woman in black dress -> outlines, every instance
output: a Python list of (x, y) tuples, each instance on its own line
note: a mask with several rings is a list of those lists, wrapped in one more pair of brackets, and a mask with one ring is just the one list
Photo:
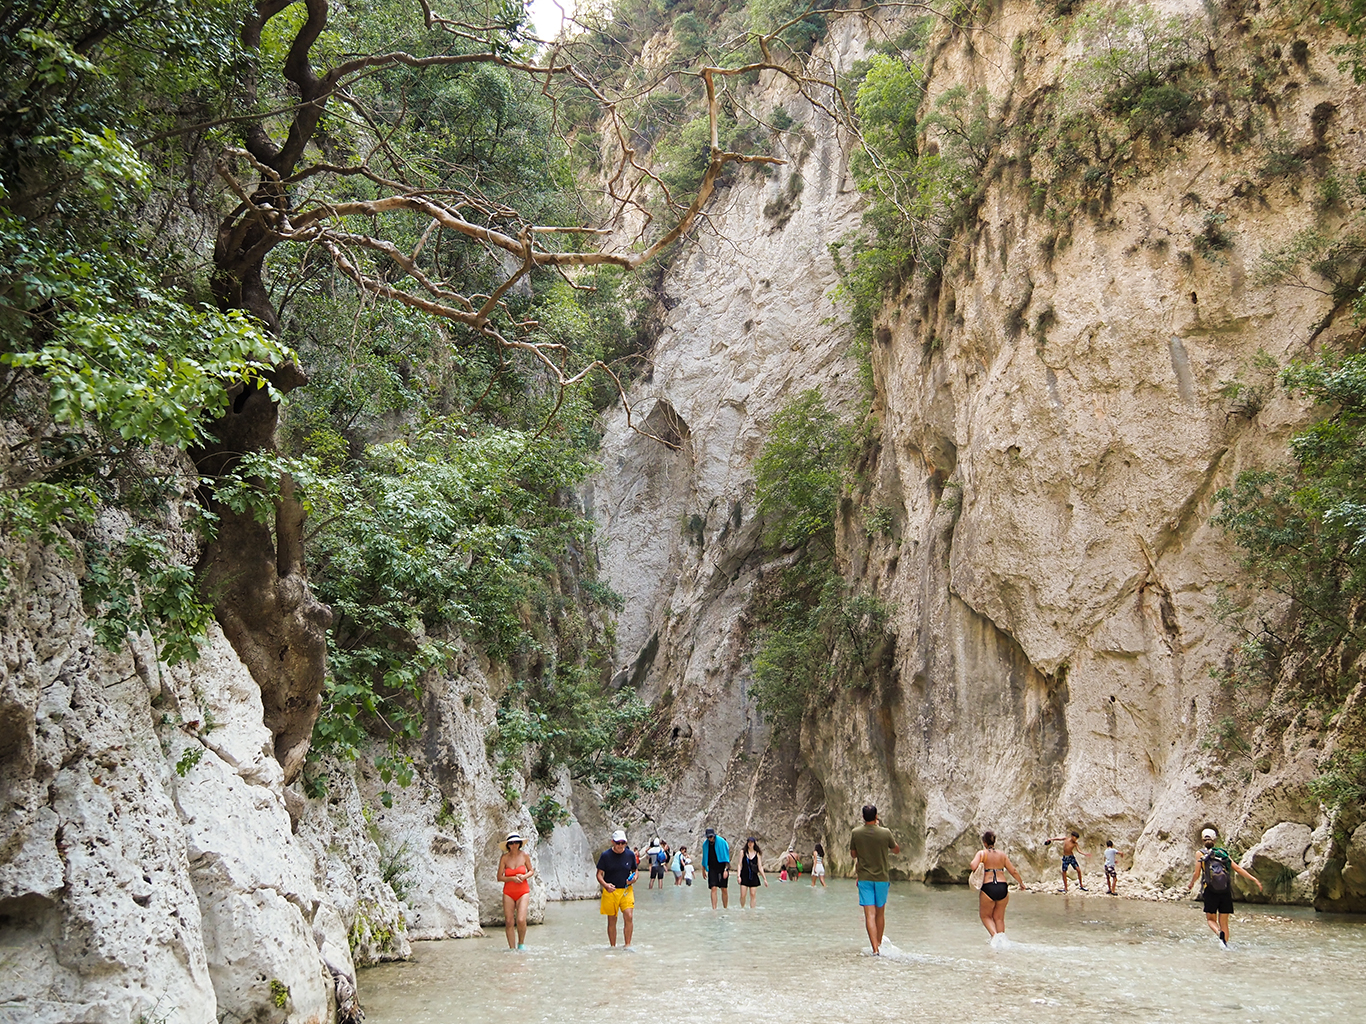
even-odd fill
[(755, 838), (751, 837), (746, 839), (744, 851), (741, 856), (739, 875), (740, 897), (740, 904), (743, 909), (748, 894), (751, 910), (757, 906), (757, 887), (761, 884), (768, 885), (762, 859), (762, 852)]

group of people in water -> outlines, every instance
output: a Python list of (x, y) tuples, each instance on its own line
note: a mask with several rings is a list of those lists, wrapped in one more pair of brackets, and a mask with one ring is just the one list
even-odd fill
[[(684, 845), (674, 851), (656, 835), (643, 853), (629, 847), (626, 831), (618, 829), (611, 835), (611, 845), (599, 857), (595, 869), (600, 892), (600, 914), (605, 917), (610, 946), (617, 946), (618, 917), (622, 918), (624, 947), (632, 946), (635, 882), (641, 870), (649, 870), (649, 888), (665, 886), (666, 871), (674, 875), (674, 885), (692, 886), (695, 862)], [(874, 804), (862, 807), (863, 824), (852, 830), (849, 850), (855, 866), (859, 901), (873, 954), (881, 954), (890, 881), (890, 857), (902, 849), (890, 830), (881, 824)], [(769, 885), (762, 849), (755, 836), (747, 838), (734, 866), (728, 842), (713, 828), (706, 828), (700, 866), (708, 885), (712, 908), (728, 908), (730, 871), (736, 866), (741, 907), (756, 907), (758, 888)], [(1010, 896), (1009, 878), (1013, 878), (1020, 891), (1029, 890), (1009, 856), (997, 849), (995, 832), (982, 833), (982, 846), (970, 863), (970, 883), (979, 890), (979, 916), (994, 946), (1005, 941), (1005, 915)], [(1217, 831), (1207, 827), (1202, 834), (1202, 848), (1188, 890), (1203, 879), (1202, 896), (1208, 925), (1227, 948), (1232, 901), (1232, 874), (1237, 873), (1262, 888), (1260, 880), (1233, 861), (1228, 851), (1217, 845)], [(519, 832), (508, 834), (498, 866), (498, 880), (502, 885), (508, 947), (524, 949), (531, 876), (535, 873)], [(1068, 870), (1074, 870), (1080, 890), (1086, 891), (1077, 856), (1090, 856), (1081, 850), (1078, 832), (1045, 839), (1045, 845), (1061, 843), (1063, 892), (1068, 892)], [(1105, 851), (1106, 893), (1117, 895), (1119, 852), (1107, 839)], [(779, 874), (782, 881), (798, 881), (804, 864), (792, 845), (780, 860)], [(811, 886), (825, 885), (825, 849), (817, 842), (810, 858)]]

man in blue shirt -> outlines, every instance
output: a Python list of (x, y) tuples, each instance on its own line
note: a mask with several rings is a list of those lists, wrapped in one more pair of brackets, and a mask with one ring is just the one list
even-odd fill
[(730, 860), (728, 844), (724, 838), (718, 834), (714, 828), (706, 828), (703, 850), (703, 867), (707, 877), (713, 911), (717, 906), (717, 892), (719, 888), (723, 908), (728, 908), (728, 881), (730, 866)]
[(597, 863), (597, 880), (602, 892), (600, 904), (600, 914), (607, 917), (607, 932), (610, 946), (616, 947), (618, 911), (624, 919), (624, 947), (629, 948), (632, 940), (634, 899), (632, 886), (638, 869), (636, 854), (627, 847), (627, 836), (624, 830), (616, 830), (612, 835), (612, 846), (601, 854)]

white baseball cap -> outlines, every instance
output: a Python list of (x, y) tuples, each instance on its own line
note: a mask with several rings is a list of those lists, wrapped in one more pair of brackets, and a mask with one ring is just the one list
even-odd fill
[(1212, 828), (1205, 828), (1202, 832), (1202, 839), (1217, 839), (1217, 831)]
[(620, 842), (624, 843), (627, 842), (627, 835), (624, 830), (618, 829), (612, 833), (611, 840), (614, 843)]

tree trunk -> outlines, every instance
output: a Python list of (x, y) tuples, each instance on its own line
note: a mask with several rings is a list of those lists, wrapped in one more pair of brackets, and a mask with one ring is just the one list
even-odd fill
[[(290, 478), (283, 479), (274, 528), (220, 506), (210, 506), (220, 518), (216, 535), (203, 553), (198, 568), (199, 577), (227, 637), (261, 689), (265, 723), (274, 736), (274, 751), (289, 783), (300, 775), (320, 706), (326, 667), (326, 631), (332, 620), (331, 609), (314, 597), (306, 579), (302, 551), (303, 511)], [(212, 427), (216, 442), (197, 454), (201, 474), (213, 478), (231, 470), (245, 452), (272, 450), (279, 409), (267, 390), (239, 386), (229, 410)], [(299, 370), (290, 363), (272, 373), (272, 383), (283, 393), (306, 382)]]

